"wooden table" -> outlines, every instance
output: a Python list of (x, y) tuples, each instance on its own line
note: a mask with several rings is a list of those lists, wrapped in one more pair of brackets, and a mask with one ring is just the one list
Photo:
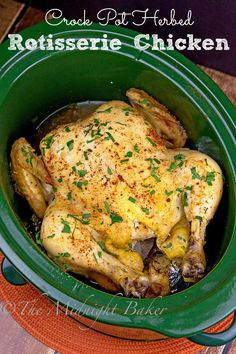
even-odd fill
[[(0, 353), (11, 354), (33, 354), (51, 354), (56, 352), (43, 344), (39, 342), (16, 323), (9, 314), (0, 312)], [(18, 32), (23, 29), (31, 25), (44, 20), (44, 13), (37, 9), (25, 5), (25, 4), (10, 0), (0, 0), (0, 43), (6, 38), (8, 33)], [(209, 68), (203, 67), (202, 68), (221, 88), (230, 99), (235, 106), (236, 104), (236, 78)], [(234, 342), (220, 347), (206, 348), (197, 354), (236, 354), (236, 339)]]

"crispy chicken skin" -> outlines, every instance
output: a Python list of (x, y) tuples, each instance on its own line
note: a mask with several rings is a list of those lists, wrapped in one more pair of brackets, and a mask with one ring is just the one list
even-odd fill
[[(220, 168), (212, 158), (198, 151), (183, 148), (187, 137), (183, 128), (174, 116), (164, 107), (142, 90), (130, 89), (127, 94), (132, 106), (122, 101), (110, 101), (102, 105), (92, 115), (73, 123), (59, 126), (43, 138), (40, 144), (40, 149), (44, 165), (40, 166), (41, 172), (45, 169), (48, 173), (44, 175), (44, 182), (53, 184), (55, 198), (46, 209), (42, 202), (41, 213), (34, 206), (27, 193), (27, 185), (31, 182), (19, 170), (18, 165), (39, 183), (40, 173), (35, 178), (34, 165), (24, 164), (20, 161), (26, 157), (22, 152), (22, 147), (30, 148), (22, 137), (13, 144), (11, 156), (14, 177), (20, 191), (27, 199), (33, 209), (43, 220), (41, 232), (41, 241), (49, 256), (66, 271), (72, 271), (96, 280), (103, 287), (112, 291), (123, 289), (125, 294), (142, 297), (150, 286), (157, 295), (166, 295), (170, 291), (167, 274), (170, 262), (177, 259), (182, 265), (182, 272), (185, 281), (196, 282), (204, 275), (206, 264), (203, 247), (206, 227), (214, 215), (222, 194), (222, 174)], [(163, 254), (144, 271), (142, 257), (132, 249), (136, 242), (155, 237), (157, 246)], [(40, 188), (35, 188), (35, 194), (43, 196)]]

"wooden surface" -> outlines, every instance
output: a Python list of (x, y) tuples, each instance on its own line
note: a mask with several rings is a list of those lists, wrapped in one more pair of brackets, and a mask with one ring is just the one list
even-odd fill
[(20, 3), (16, 2), (12, 0), (0, 0), (0, 42), (5, 38), (7, 34), (10, 30), (20, 14), (24, 7), (24, 5)]
[[(16, 323), (9, 314), (0, 311), (0, 354), (48, 354), (56, 353), (54, 351), (38, 341), (29, 334)], [(0, 0), (0, 43), (5, 39), (8, 32), (13, 33), (21, 30), (44, 19), (44, 13), (40, 10), (29, 7), (12, 0)], [(235, 106), (236, 104), (236, 78), (209, 68), (201, 67), (221, 88), (230, 99)], [(236, 339), (234, 342), (222, 347), (206, 348), (197, 354), (236, 354)]]

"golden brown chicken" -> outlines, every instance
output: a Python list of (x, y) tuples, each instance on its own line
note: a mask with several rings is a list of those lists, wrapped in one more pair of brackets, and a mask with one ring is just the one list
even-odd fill
[[(18, 139), (13, 145), (11, 155), (13, 174), (19, 190), (26, 198), (37, 215), (43, 219), (41, 231), (41, 241), (48, 254), (53, 260), (67, 271), (75, 272), (95, 280), (105, 288), (112, 291), (123, 289), (126, 295), (142, 297), (150, 286), (157, 295), (166, 295), (170, 290), (168, 282), (168, 268), (172, 260), (178, 260), (182, 265), (184, 281), (195, 282), (204, 275), (206, 264), (203, 247), (206, 227), (216, 210), (222, 194), (222, 173), (216, 162), (208, 156), (200, 152), (183, 148), (186, 140), (186, 133), (175, 117), (169, 113), (167, 109), (143, 91), (131, 88), (127, 93), (132, 106), (122, 101), (111, 101), (101, 105), (92, 115), (73, 123), (59, 126), (44, 137), (40, 144), (42, 160), (37, 157), (31, 147), (24, 138)], [(137, 241), (155, 237), (158, 249), (165, 255), (160, 256), (144, 271), (142, 258), (133, 248)], [(48, 183), (53, 185), (55, 197), (51, 204), (45, 187)]]

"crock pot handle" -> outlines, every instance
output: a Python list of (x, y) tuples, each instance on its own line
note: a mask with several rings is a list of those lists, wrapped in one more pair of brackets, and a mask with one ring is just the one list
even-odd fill
[(1, 269), (2, 274), (6, 280), (10, 283), (14, 285), (25, 285), (27, 282), (21, 274), (15, 268), (8, 260), (7, 258), (4, 258), (2, 262)]
[(223, 331), (224, 332), (214, 333), (204, 333), (206, 332), (201, 333), (188, 337), (188, 339), (195, 343), (205, 346), (220, 346), (225, 344), (235, 339), (236, 337), (236, 311), (234, 314), (234, 318), (229, 328)]

